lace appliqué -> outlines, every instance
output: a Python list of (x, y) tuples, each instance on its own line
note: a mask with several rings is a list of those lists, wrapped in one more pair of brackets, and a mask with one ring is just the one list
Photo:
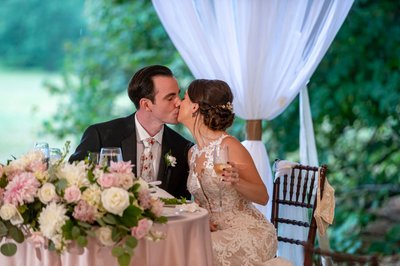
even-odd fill
[(219, 192), (218, 179), (213, 169), (213, 153), (216, 146), (221, 144), (222, 140), (229, 135), (224, 135), (215, 141), (210, 143), (207, 147), (200, 149), (195, 145), (192, 150), (192, 155), (190, 159), (190, 169), (188, 181), (188, 189), (199, 202), (201, 206), (208, 209), (211, 221), (218, 225), (218, 230), (212, 233), (214, 260), (214, 265), (263, 265), (267, 260), (271, 259), (276, 255), (277, 245), (277, 241), (276, 232), (274, 226), (266, 220), (264, 216), (253, 206), (253, 204), (241, 196), (234, 187), (227, 185), (223, 185), (223, 203), (222, 211), (218, 211), (219, 197)]

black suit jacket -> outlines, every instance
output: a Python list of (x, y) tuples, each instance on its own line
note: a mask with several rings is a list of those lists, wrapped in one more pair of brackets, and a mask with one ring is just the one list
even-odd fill
[[(120, 147), (122, 151), (123, 160), (132, 162), (135, 166), (133, 170), (137, 176), (136, 160), (137, 156), (136, 151), (137, 146), (134, 114), (129, 116), (89, 126), (83, 134), (81, 141), (76, 150), (69, 159), (70, 162), (84, 159), (88, 154), (88, 152), (99, 152), (102, 147)], [(186, 186), (189, 169), (187, 159), (188, 151), (193, 144), (189, 141), (167, 126), (164, 126), (164, 128), (159, 170), (157, 179), (162, 181), (161, 188), (178, 198), (182, 197), (191, 198)], [(170, 151), (177, 161), (176, 167), (167, 167), (164, 160), (164, 155)]]

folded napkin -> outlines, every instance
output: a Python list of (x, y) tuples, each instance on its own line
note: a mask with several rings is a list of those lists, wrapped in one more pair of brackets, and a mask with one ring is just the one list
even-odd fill
[(298, 165), (298, 163), (292, 162), (285, 160), (280, 160), (275, 163), (275, 179), (281, 176), (287, 175), (290, 176), (292, 169), (294, 166)]
[(200, 208), (198, 204), (194, 202), (193, 203), (177, 205), (176, 208), (178, 208), (182, 211), (188, 212), (192, 213), (200, 210)]
[(320, 168), (318, 173), (318, 178), (317, 201), (317, 205), (314, 214), (314, 218), (315, 218), (319, 234), (322, 236), (324, 236), (329, 225), (333, 223), (334, 216), (335, 202), (334, 188), (330, 185), (327, 179), (325, 179), (323, 195), (321, 200), (320, 193), (321, 189), (320, 184)]
[(166, 191), (156, 186), (156, 187), (150, 189), (152, 193), (151, 195), (158, 198), (174, 198), (174, 196), (173, 196)]
[(139, 177), (138, 181), (140, 184), (142, 186), (149, 189), (151, 193), (152, 196), (158, 198), (174, 198), (174, 196), (173, 196), (166, 191), (158, 187), (161, 183), (161, 181), (146, 182), (144, 179), (140, 178)]

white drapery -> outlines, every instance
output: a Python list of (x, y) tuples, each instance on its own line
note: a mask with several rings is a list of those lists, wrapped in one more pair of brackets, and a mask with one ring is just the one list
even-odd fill
[[(232, 88), (235, 98), (233, 103), (235, 112), (239, 117), (249, 120), (271, 120), (280, 114), (292, 101), (305, 86), (326, 52), (348, 13), (354, 0), (303, 0), (299, 1), (285, 0), (175, 0), (171, 1), (153, 0), (153, 4), (163, 25), (177, 49), (196, 78), (221, 79), (226, 81)], [(273, 180), (267, 152), (262, 141), (243, 141), (253, 158), (263, 180), (267, 187), (269, 195), (272, 196), (272, 184)], [(257, 206), (269, 220), (271, 211), (270, 202), (265, 208)]]

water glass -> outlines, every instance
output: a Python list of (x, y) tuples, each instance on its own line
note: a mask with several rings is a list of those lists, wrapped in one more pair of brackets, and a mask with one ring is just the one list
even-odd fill
[(46, 161), (48, 161), (50, 157), (50, 153), (49, 144), (45, 142), (36, 142), (34, 146), (34, 150), (38, 150), (42, 152)]
[(97, 152), (88, 152), (88, 160), (90, 164), (94, 165), (98, 165), (99, 163), (100, 154)]
[(117, 147), (106, 147), (101, 149), (99, 159), (99, 164), (103, 166), (110, 166), (111, 162), (121, 162), (122, 160), (122, 153), (121, 148)]
[(49, 151), (49, 161), (50, 165), (54, 164), (58, 161), (62, 159), (62, 153), (60, 149), (58, 148), (50, 148)]

